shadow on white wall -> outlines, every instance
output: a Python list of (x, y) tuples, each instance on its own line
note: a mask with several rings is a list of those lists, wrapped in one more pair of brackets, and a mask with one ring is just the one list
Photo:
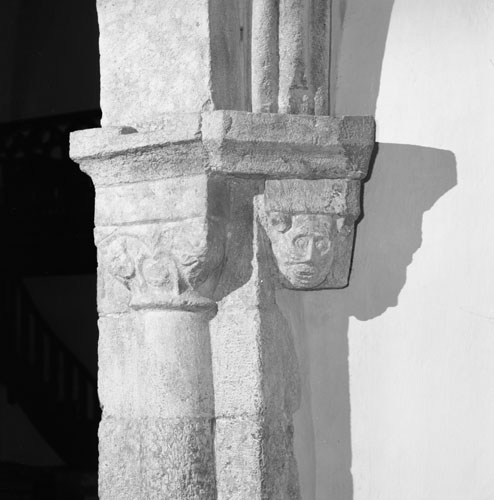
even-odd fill
[[(293, 331), (302, 382), (302, 406), (295, 415), (295, 447), (303, 500), (353, 500), (351, 423), (348, 332), (350, 317), (366, 322), (398, 304), (400, 293), (406, 282), (407, 269), (422, 242), (422, 221), (424, 212), (431, 210), (436, 202), (457, 183), (456, 158), (450, 151), (406, 145), (381, 143), (376, 146), (371, 173), (363, 191), (363, 218), (357, 228), (353, 267), (349, 285), (346, 289), (304, 293), (287, 291), (278, 292), (277, 300)], [(335, 2), (338, 18), (333, 20), (333, 28), (340, 40), (336, 45), (337, 74), (333, 81), (336, 115), (358, 115), (375, 114), (387, 36), (394, 0), (371, 2), (364, 0), (342, 0)]]
[(431, 209), (437, 200), (457, 184), (455, 155), (448, 151), (404, 145), (379, 144), (372, 174), (364, 190), (364, 217), (357, 229), (354, 260), (350, 284), (346, 289), (304, 293), (284, 291), (278, 294), (279, 305), (291, 325), (294, 334), (302, 382), (302, 402), (300, 410), (295, 414), (295, 442), (303, 500), (324, 499), (352, 500), (353, 496), (353, 485), (351, 473), (351, 416), (349, 386), (348, 345), (348, 328), (350, 316), (365, 321), (381, 315), (389, 308), (397, 305), (400, 292), (406, 281), (407, 266), (412, 262), (413, 254), (420, 248), (422, 240), (422, 220), (424, 212)]

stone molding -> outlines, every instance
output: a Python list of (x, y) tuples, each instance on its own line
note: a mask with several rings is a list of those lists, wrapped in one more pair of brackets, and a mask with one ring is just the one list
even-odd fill
[(211, 111), (213, 112), (165, 114), (160, 125), (143, 124), (139, 130), (128, 127), (112, 127), (79, 131), (71, 134), (71, 158), (81, 164), (81, 168), (90, 175), (96, 186), (100, 186), (197, 174), (214, 174), (271, 179), (290, 178), (313, 179), (334, 178), (363, 180), (366, 176), (374, 144), (375, 127), (373, 118), (349, 116), (340, 117), (254, 113), (235, 111)]

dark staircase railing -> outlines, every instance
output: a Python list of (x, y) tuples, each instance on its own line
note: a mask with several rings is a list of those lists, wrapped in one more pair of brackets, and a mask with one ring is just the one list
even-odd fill
[(2, 341), (2, 382), (6, 386), (10, 401), (20, 406), (43, 437), (68, 466), (89, 469), (96, 469), (97, 461), (97, 429), (101, 413), (97, 396), (96, 382), (90, 373), (59, 339), (37, 311), (27, 291), (19, 280), (9, 279), (5, 283), (2, 295), (3, 322)]
[(91, 181), (68, 156), (69, 133), (74, 130), (98, 127), (101, 114), (99, 110), (90, 111), (0, 124), (0, 221), (3, 237), (0, 247), (1, 286), (0, 297), (0, 380), (7, 388), (10, 400), (21, 407), (44, 438), (71, 469), (95, 470), (97, 463), (97, 428), (100, 416), (95, 380), (82, 364), (54, 333), (39, 313), (22, 284), (21, 276), (33, 276), (94, 273), (96, 269), (96, 255), (93, 239), (94, 190)]

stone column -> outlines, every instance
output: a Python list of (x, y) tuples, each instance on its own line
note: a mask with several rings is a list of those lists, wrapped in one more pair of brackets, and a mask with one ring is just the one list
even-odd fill
[[(208, 178), (204, 173), (201, 157), (201, 143), (195, 138), (201, 117), (185, 115), (180, 124), (183, 141), (173, 141), (169, 132), (141, 134), (120, 128), (99, 129), (75, 133), (72, 138), (72, 155), (92, 178), (96, 188), (95, 239), (98, 251), (99, 368), (99, 395), (103, 411), (100, 429), (99, 493), (102, 500), (173, 498), (203, 500), (216, 498), (214, 454), (214, 398), (209, 323), (218, 309), (212, 297), (223, 264), (228, 191), (223, 180)], [(188, 174), (178, 178), (174, 170), (166, 167), (170, 161), (175, 169), (187, 164)], [(157, 138), (170, 141), (164, 146)]]
[[(360, 182), (365, 178), (373, 146), (374, 128), (373, 118), (313, 116), (328, 112), (329, 9), (327, 0), (253, 0), (252, 10), (241, 0), (125, 0), (98, 0), (101, 57), (103, 128), (72, 133), (71, 156), (92, 179), (96, 189), (95, 240), (98, 248), (99, 394), (104, 413), (100, 427), (100, 500), (295, 500), (299, 498), (297, 466), (294, 458), (292, 417), (299, 404), (298, 369), (290, 329), (275, 301), (277, 287), (307, 290), (344, 287), (348, 281), (355, 225), (359, 214)], [(255, 113), (246, 112), (252, 100)], [(270, 113), (279, 108), (287, 114)]]

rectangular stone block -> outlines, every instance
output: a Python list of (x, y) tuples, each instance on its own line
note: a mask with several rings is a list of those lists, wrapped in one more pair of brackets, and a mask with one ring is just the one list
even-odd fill
[(118, 225), (158, 221), (170, 221), (205, 216), (207, 212), (208, 186), (208, 178), (203, 175), (189, 177), (182, 177), (96, 188), (95, 219), (95, 226)]
[(310, 179), (333, 178), (361, 179), (366, 176), (370, 157), (374, 146), (374, 121), (372, 117), (340, 117), (258, 113), (246, 113), (234, 111), (216, 111), (203, 114), (202, 129), (202, 138), (210, 157), (210, 168), (212, 172), (246, 176), (261, 176), (269, 178), (295, 178)]
[(112, 0), (98, 0), (97, 4), (100, 33), (101, 103), (103, 113), (102, 126), (121, 125), (134, 126), (137, 122), (154, 121), (162, 113), (172, 111), (198, 111), (211, 100), (210, 75), (211, 62), (209, 20), (209, 0), (185, 0), (178, 2), (174, 0), (126, 0), (119, 2)]
[(137, 124), (136, 128), (126, 127), (108, 127), (72, 132), (70, 136), (70, 157), (80, 165), (82, 170), (90, 176), (95, 186), (104, 186), (200, 174), (205, 172), (206, 154), (201, 141), (201, 115), (197, 113), (169, 113), (161, 116), (156, 122)]
[(250, 51), (249, 27), (244, 0), (128, 0), (117, 2), (110, 0), (97, 0), (98, 18), (100, 28), (101, 88), (102, 125), (135, 126), (140, 123), (160, 121), (162, 115), (167, 112), (193, 112), (210, 109), (249, 109), (249, 60), (247, 56)]
[(267, 497), (262, 496), (262, 484), (264, 473), (262, 466), (262, 428), (259, 421), (248, 417), (241, 417), (237, 418), (217, 418), (215, 430), (215, 453), (218, 500), (262, 500)]
[(252, 418), (241, 416), (234, 418), (216, 418), (215, 437), (216, 482), (219, 500), (300, 500), (297, 467), (293, 451), (293, 425), (280, 414), (270, 418)]
[(217, 500), (215, 479), (212, 422), (209, 418), (193, 419), (185, 417), (177, 419), (149, 418), (108, 417), (104, 415), (99, 430), (100, 447), (99, 472), (99, 500)]

